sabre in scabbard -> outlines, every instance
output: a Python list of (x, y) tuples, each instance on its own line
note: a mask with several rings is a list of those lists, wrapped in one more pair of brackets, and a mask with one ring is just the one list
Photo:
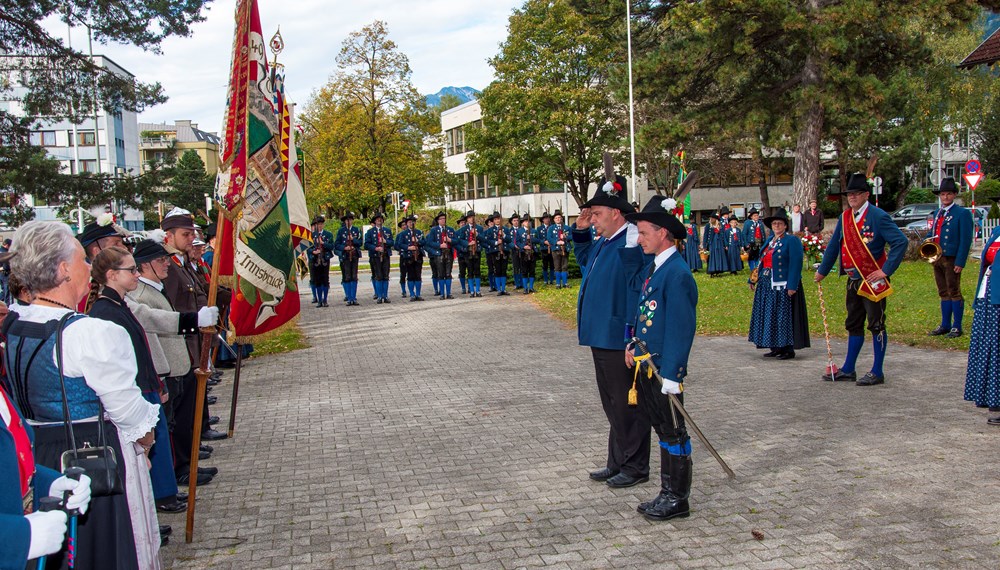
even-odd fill
[[(688, 413), (675, 394), (667, 393), (671, 407), (671, 418), (676, 427), (677, 423), (675, 412), (680, 413), (687, 425), (695, 434), (719, 463), (722, 468), (730, 478), (735, 478), (735, 474), (719, 454)], [(664, 381), (652, 359), (648, 357), (636, 362), (636, 366), (646, 366), (649, 373), (662, 386)], [(645, 342), (634, 336), (630, 342), (645, 355), (651, 355)]]

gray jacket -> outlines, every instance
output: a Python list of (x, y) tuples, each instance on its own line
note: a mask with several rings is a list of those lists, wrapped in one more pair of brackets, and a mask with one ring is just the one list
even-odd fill
[(183, 376), (191, 370), (192, 364), (184, 335), (198, 333), (197, 313), (182, 313), (175, 311), (164, 294), (146, 283), (140, 280), (137, 289), (127, 294), (126, 302), (136, 318), (144, 328), (157, 373), (172, 377)]

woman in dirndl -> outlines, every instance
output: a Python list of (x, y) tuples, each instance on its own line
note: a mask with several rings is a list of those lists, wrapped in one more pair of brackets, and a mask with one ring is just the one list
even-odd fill
[[(976, 289), (976, 295), (973, 305), (974, 315), (970, 341), (964, 399), (975, 402), (977, 406), (995, 409), (1000, 406), (1000, 324), (1000, 254), (1000, 227), (994, 229), (983, 249), (979, 279)], [(990, 425), (1000, 425), (1000, 416), (987, 419)]]
[(709, 252), (706, 270), (711, 277), (715, 277), (724, 273), (730, 271), (728, 260), (726, 253), (724, 240), (725, 240), (724, 230), (720, 223), (720, 217), (716, 212), (710, 215), (709, 224), (705, 226), (704, 235), (702, 241), (702, 247)]
[[(88, 514), (78, 518), (78, 534), (75, 544), (75, 568), (106, 570), (159, 569), (159, 541), (145, 455), (155, 442), (153, 430), (159, 419), (160, 406), (144, 399), (136, 383), (137, 361), (128, 333), (116, 324), (77, 313), (74, 308), (90, 290), (90, 270), (81, 245), (63, 223), (32, 221), (21, 226), (14, 236), (12, 270), (33, 294), (31, 305), (14, 305), (3, 326), (7, 337), (6, 366), (14, 401), (35, 432), (35, 462), (60, 471), (62, 454), (72, 448), (63, 397), (64, 393), (77, 449), (85, 447), (85, 441), (99, 447), (103, 433), (104, 445), (113, 448), (117, 463), (116, 472), (124, 492), (100, 494), (96, 486)], [(48, 567), (57, 569), (67, 561), (58, 556), (47, 559)], [(57, 340), (62, 337), (62, 372), (56, 354)], [(97, 472), (88, 474), (96, 485)]]
[(741, 240), (741, 233), (737, 225), (738, 221), (734, 214), (728, 219), (728, 226), (723, 228), (725, 250), (729, 266), (729, 271), (733, 274), (743, 270), (744, 265), (742, 259), (743, 250)]
[(795, 349), (809, 347), (808, 322), (804, 297), (801, 291), (801, 276), (804, 254), (800, 238), (787, 233), (789, 220), (784, 210), (780, 209), (772, 216), (763, 221), (774, 232), (762, 245), (761, 262), (757, 269), (757, 280), (750, 279), (750, 288), (755, 292), (749, 330), (748, 341), (753, 342), (757, 348), (767, 348), (772, 349), (763, 356), (785, 360), (795, 358)]
[(684, 257), (692, 273), (701, 270), (703, 264), (701, 259), (699, 237), (697, 231), (697, 226), (693, 223), (689, 223), (686, 229), (686, 237), (684, 241)]

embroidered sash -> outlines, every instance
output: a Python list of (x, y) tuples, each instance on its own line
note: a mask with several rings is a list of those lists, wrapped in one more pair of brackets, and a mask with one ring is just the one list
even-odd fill
[(874, 258), (863, 240), (858, 226), (855, 222), (852, 209), (848, 209), (844, 212), (842, 221), (843, 235), (843, 252), (849, 259), (850, 265), (856, 269), (863, 278), (858, 290), (858, 294), (876, 303), (894, 292), (887, 279), (881, 279), (873, 283), (868, 282), (867, 277), (882, 267)]

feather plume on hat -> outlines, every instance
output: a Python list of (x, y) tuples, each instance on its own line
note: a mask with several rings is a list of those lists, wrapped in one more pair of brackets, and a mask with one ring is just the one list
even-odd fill
[(166, 233), (163, 229), (156, 229), (152, 230), (147, 233), (147, 238), (161, 245), (165, 243), (165, 239)]

